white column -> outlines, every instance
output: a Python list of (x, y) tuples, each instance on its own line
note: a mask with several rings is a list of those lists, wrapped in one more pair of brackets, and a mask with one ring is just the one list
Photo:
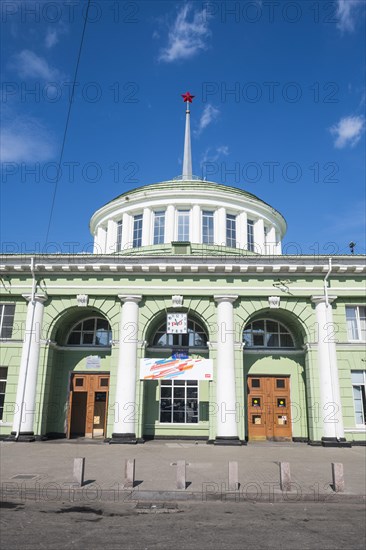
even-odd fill
[(267, 253), (272, 255), (277, 253), (276, 250), (276, 231), (274, 226), (270, 226), (270, 227), (267, 234)]
[(237, 226), (236, 231), (237, 237), (236, 239), (237, 243), (237, 247), (241, 250), (246, 250), (247, 248), (247, 213), (245, 212), (241, 212), (237, 217)]
[[(215, 238), (215, 244), (217, 244), (220, 246), (226, 246), (226, 209), (223, 207), (218, 208), (218, 209), (216, 213), (215, 226), (215, 234), (218, 234), (217, 235), (217, 242)], [(216, 225), (217, 227), (217, 233), (216, 232)]]
[(96, 233), (94, 240), (94, 254), (104, 254), (106, 250), (106, 238), (107, 234), (106, 229), (100, 226), (99, 226)]
[(191, 242), (195, 243), (199, 243), (203, 241), (201, 236), (202, 232), (201, 228), (202, 226), (201, 213), (201, 209), (199, 205), (195, 205), (192, 207), (191, 220)]
[(147, 207), (143, 209), (143, 216), (142, 237), (142, 246), (147, 246), (151, 244), (152, 244), (151, 227), (151, 213), (152, 215), (151, 209)]
[(280, 236), (279, 232), (276, 231), (276, 235), (275, 242), (276, 240), (275, 249), (275, 254), (280, 255), (282, 254), (282, 245)]
[(116, 221), (112, 220), (108, 220), (107, 238), (107, 242), (106, 253), (108, 254), (112, 254), (116, 252), (117, 238), (117, 225)]
[(16, 409), (13, 422), (13, 428), (12, 435), (18, 436), (20, 434), (21, 438), (29, 438), (33, 439), (34, 431), (34, 422), (36, 402), (36, 396), (37, 380), (42, 330), (42, 325), (44, 309), (44, 303), (48, 297), (41, 295), (35, 295), (32, 303), (31, 295), (22, 295), (28, 302), (25, 331), (20, 365), (16, 398)]
[(117, 375), (115, 403), (116, 414), (114, 426), (114, 431), (112, 435), (112, 442), (118, 442), (125, 443), (136, 442), (135, 429), (136, 401), (136, 382), (137, 360), (139, 304), (142, 297), (139, 295), (118, 295), (122, 303), (120, 323), (118, 368)]
[(165, 243), (171, 244), (170, 243), (175, 240), (175, 235), (174, 237), (175, 231), (174, 232), (175, 226), (175, 209), (174, 205), (169, 204), (171, 205), (168, 205), (166, 210), (165, 225)]
[(236, 400), (235, 375), (234, 352), (234, 322), (233, 303), (237, 298), (237, 296), (227, 295), (221, 296), (214, 296), (217, 306), (218, 339), (217, 344), (217, 369), (216, 392), (216, 400), (218, 407), (217, 428), (216, 443), (225, 442), (235, 444), (240, 444), (238, 437), (238, 432), (239, 412)]
[(123, 212), (122, 223), (122, 241), (121, 248), (123, 251), (132, 248), (132, 241), (131, 220), (131, 215), (125, 212), (124, 214)]
[(338, 366), (337, 368), (336, 343), (334, 340), (334, 328), (332, 308), (331, 303), (337, 298), (333, 296), (328, 298), (328, 305), (324, 296), (314, 296), (311, 300), (315, 303), (316, 317), (318, 328), (318, 337), (317, 348), (320, 389), (321, 411), (321, 417), (323, 421), (323, 439), (339, 440), (344, 438), (344, 433), (342, 407), (340, 395)]
[(254, 224), (254, 250), (256, 253), (263, 254), (265, 253), (264, 238), (264, 223), (263, 219), (259, 218), (261, 219), (256, 220)]

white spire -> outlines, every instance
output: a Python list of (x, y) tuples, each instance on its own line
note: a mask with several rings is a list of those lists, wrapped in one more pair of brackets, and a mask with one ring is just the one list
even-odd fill
[(190, 112), (189, 105), (194, 97), (188, 92), (182, 96), (186, 105), (187, 103), (186, 114), (185, 136), (184, 145), (183, 167), (182, 178), (184, 180), (192, 180), (192, 161), (191, 146), (190, 123)]

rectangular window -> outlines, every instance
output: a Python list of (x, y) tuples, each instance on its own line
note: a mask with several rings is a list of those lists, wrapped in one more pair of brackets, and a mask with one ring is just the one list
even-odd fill
[(353, 389), (353, 393), (355, 416), (355, 421), (357, 426), (365, 426), (366, 422), (366, 371), (351, 371), (351, 377)]
[(202, 243), (205, 244), (213, 244), (214, 242), (214, 212), (210, 211), (203, 211), (202, 214)]
[(4, 402), (5, 398), (5, 394), (7, 378), (7, 367), (0, 367), (0, 420), (2, 420), (3, 416)]
[(119, 220), (117, 223), (117, 235), (116, 252), (121, 251), (122, 247), (122, 220)]
[(236, 217), (235, 215), (227, 214), (226, 219), (226, 245), (229, 247), (236, 248)]
[(346, 306), (346, 318), (347, 326), (348, 340), (362, 341), (366, 341), (366, 306)]
[(182, 380), (162, 380), (160, 388), (160, 422), (165, 423), (198, 423), (198, 380), (192, 380), (184, 381)]
[(189, 241), (190, 227), (189, 228), (190, 222), (190, 211), (188, 210), (178, 210), (177, 227), (177, 240), (180, 241)]
[(0, 304), (0, 338), (5, 339), (10, 339), (12, 336), (14, 318), (15, 308), (15, 304)]
[(165, 233), (165, 212), (163, 211), (159, 211), (154, 213), (154, 233), (153, 244), (162, 244), (164, 243)]
[(247, 222), (247, 250), (250, 251), (254, 252), (254, 221), (248, 219)]
[(140, 214), (134, 216), (133, 233), (133, 248), (141, 247), (142, 243), (142, 225), (143, 221), (142, 218), (142, 214)]

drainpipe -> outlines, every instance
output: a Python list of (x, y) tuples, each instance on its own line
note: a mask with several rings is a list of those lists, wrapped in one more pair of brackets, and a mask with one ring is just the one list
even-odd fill
[(32, 289), (31, 300), (33, 306), (35, 301), (36, 284), (36, 280), (34, 266), (34, 257), (32, 257), (31, 260), (30, 269), (32, 276)]
[(18, 441), (19, 436), (21, 428), (22, 417), (23, 411), (26, 383), (28, 371), (30, 351), (32, 341), (35, 306), (36, 281), (34, 266), (34, 257), (31, 257), (30, 269), (32, 278), (31, 302), (33, 309), (31, 323), (30, 331), (30, 335), (28, 343), (27, 360), (26, 364), (26, 368), (23, 387), (22, 397), (20, 405), (21, 411), (20, 409), (19, 424), (16, 433), (15, 437), (15, 441)]
[(324, 283), (324, 289), (325, 303), (327, 308), (329, 307), (328, 288), (328, 279), (332, 271), (332, 260), (333, 259), (329, 258), (329, 268), (324, 280), (323, 285)]

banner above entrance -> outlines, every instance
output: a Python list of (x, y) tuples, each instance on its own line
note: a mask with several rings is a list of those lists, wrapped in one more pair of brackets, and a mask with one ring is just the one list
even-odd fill
[(164, 358), (146, 359), (140, 359), (140, 380), (164, 380), (169, 379), (192, 380), (213, 380), (213, 361), (209, 359), (193, 358), (178, 359), (172, 358)]

